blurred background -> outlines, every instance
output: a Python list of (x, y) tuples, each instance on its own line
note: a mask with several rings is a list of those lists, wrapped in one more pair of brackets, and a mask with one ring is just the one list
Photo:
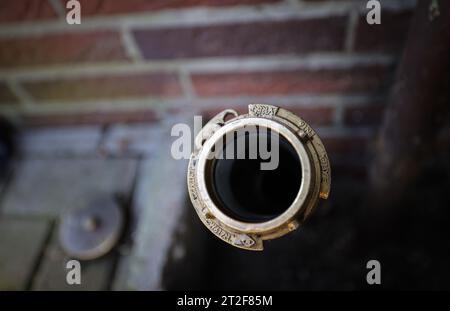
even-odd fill
[[(249, 289), (332, 290), (368, 289), (366, 262), (374, 258), (382, 263), (382, 289), (449, 289), (450, 224), (447, 193), (450, 189), (449, 73), (450, 19), (447, 1), (381, 1), (381, 25), (368, 25), (366, 0), (123, 0), (81, 0), (81, 25), (68, 25), (65, 0), (1, 0), (0, 7), (0, 290), (57, 290)], [(266, 243), (264, 252), (252, 253), (233, 248), (217, 239), (201, 224), (189, 201), (186, 189), (186, 161), (176, 161), (170, 157), (171, 127), (178, 122), (192, 123), (194, 115), (203, 115), (205, 120), (227, 107), (244, 113), (250, 103), (266, 103), (289, 109), (310, 123), (322, 137), (332, 165), (332, 195), (300, 229), (280, 239)], [(58, 237), (62, 214), (69, 210), (99, 204), (110, 204), (111, 198), (124, 213), (126, 225), (121, 239), (106, 256), (82, 263), (82, 285), (67, 286), (65, 264), (70, 258), (62, 249)]]

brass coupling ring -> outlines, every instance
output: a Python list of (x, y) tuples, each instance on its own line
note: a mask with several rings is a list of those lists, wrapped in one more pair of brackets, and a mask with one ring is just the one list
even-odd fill
[[(195, 139), (194, 150), (190, 158), (187, 177), (189, 195), (195, 209), (202, 222), (211, 232), (224, 241), (236, 247), (249, 250), (263, 250), (263, 241), (278, 238), (298, 228), (316, 207), (319, 199), (327, 199), (330, 191), (331, 173), (329, 160), (324, 146), (318, 135), (304, 120), (287, 110), (275, 106), (260, 104), (249, 105), (248, 114), (240, 115), (234, 110), (228, 109), (213, 117), (202, 129)], [(253, 135), (258, 140), (272, 141), (275, 133), (278, 137), (279, 153), (279, 162), (276, 169), (264, 171), (260, 169), (260, 165), (265, 160), (220, 157), (214, 156), (218, 152), (224, 155), (226, 150), (240, 143), (247, 143)], [(232, 146), (223, 137), (233, 137)], [(239, 129), (247, 129), (244, 134), (239, 134)], [(263, 133), (261, 129), (268, 130)]]

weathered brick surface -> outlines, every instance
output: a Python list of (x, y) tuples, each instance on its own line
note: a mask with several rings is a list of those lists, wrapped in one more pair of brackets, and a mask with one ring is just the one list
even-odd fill
[(5, 83), (0, 82), (0, 105), (5, 104), (17, 103), (17, 99)]
[[(96, 15), (104, 15), (130, 13), (136, 13), (148, 11), (155, 11), (167, 9), (172, 9), (192, 7), (200, 6), (203, 7), (219, 7), (235, 5), (255, 5), (260, 4), (280, 2), (282, 0), (169, 0), (171, 1), (163, 0), (129, 0), (125, 1), (107, 0), (81, 0), (82, 14), (87, 16)], [(64, 4), (66, 0), (61, 0)]]
[(358, 92), (373, 92), (382, 91), (386, 85), (390, 76), (390, 69), (384, 66), (363, 66), (344, 69), (299, 70), (289, 71), (263, 72), (227, 73), (197, 74), (193, 75), (192, 79), (195, 91), (200, 96), (224, 96), (247, 95), (293, 94), (310, 93), (335, 93)]
[(70, 114), (64, 113), (51, 113), (35, 115), (27, 114), (22, 117), (22, 120), (25, 126), (30, 127), (64, 126), (79, 125), (105, 125), (117, 123), (148, 123), (157, 121), (159, 118), (153, 109), (146, 109), (145, 110), (105, 111), (79, 112)]
[[(48, 23), (34, 35), (25, 33), (19, 28), (20, 36), (0, 35), (0, 70), (16, 74), (15, 69), (20, 69), (18, 82), (30, 96), (32, 104), (53, 103), (55, 108), (44, 113), (35, 110), (18, 112), (26, 125), (41, 126), (154, 122), (160, 115), (150, 108), (144, 111), (126, 107), (126, 99), (152, 97), (185, 99), (190, 102), (205, 99), (205, 104), (213, 97), (224, 97), (223, 108), (234, 107), (233, 97), (240, 97), (238, 109), (242, 109), (242, 96), (259, 96), (263, 99), (310, 94), (319, 95), (346, 95), (350, 94), (377, 95), (386, 93), (392, 79), (392, 69), (383, 65), (371, 65), (366, 53), (381, 53), (380, 57), (401, 51), (412, 14), (411, 4), (388, 5), (382, 12), (382, 25), (367, 25), (364, 4), (353, 6), (347, 1), (336, 2), (311, 0), (302, 8), (301, 17), (291, 14), (290, 10), (298, 9), (291, 1), (275, 0), (175, 0), (165, 1), (135, 0), (123, 1), (101, 0), (81, 0), (82, 19), (87, 22), (101, 23), (105, 15), (114, 30), (107, 30), (84, 27), (66, 32), (61, 23)], [(166, 71), (166, 63), (174, 67), (173, 73), (116, 72), (111, 66), (113, 74), (85, 75), (75, 72), (70, 74), (70, 66), (81, 64), (88, 70), (90, 65), (101, 65), (106, 69), (110, 64), (119, 62), (125, 66), (137, 60), (129, 60), (129, 53), (133, 51), (133, 40), (124, 40), (116, 27), (120, 27), (111, 16), (125, 14), (126, 22), (132, 14), (140, 15), (151, 12), (156, 22), (151, 21), (151, 28), (146, 28), (145, 23), (136, 27), (130, 24), (131, 39), (135, 39), (137, 53)], [(3, 0), (0, 6), (0, 23), (28, 21), (39, 22), (58, 18), (48, 0), (24, 1)], [(381, 112), (371, 107), (360, 110), (344, 107), (343, 126), (377, 126)], [(299, 97), (300, 113), (314, 125), (333, 126), (333, 111), (329, 108), (309, 106), (304, 108)], [(353, 32), (348, 30), (350, 14), (357, 6), (361, 11), (355, 30), (354, 54), (347, 53), (345, 44)], [(9, 112), (14, 106), (3, 108), (2, 104), (15, 104), (20, 101), (4, 83), (0, 81), (0, 113)], [(315, 55), (311, 57), (312, 65), (300, 70), (298, 66), (287, 69), (285, 65), (276, 66), (277, 59), (288, 61), (293, 57), (303, 57), (311, 53)], [(106, 105), (94, 111), (77, 110), (78, 105), (65, 110), (67, 102), (80, 104), (106, 100), (113, 99), (118, 106)], [(199, 24), (170, 21), (170, 26), (157, 24), (168, 11), (175, 15), (185, 16), (189, 20), (198, 15)], [(244, 56), (251, 66), (234, 71), (223, 67), (228, 61), (234, 69), (232, 60)], [(222, 18), (218, 24), (202, 17), (203, 8), (212, 8)], [(193, 72), (192, 80), (186, 79), (182, 90), (177, 72), (179, 64), (182, 71), (187, 64), (187, 73)], [(274, 15), (266, 20), (258, 11), (261, 5), (268, 5), (261, 14), (274, 5)], [(356, 55), (365, 61), (355, 63), (355, 67), (347, 68), (339, 60), (350, 60)], [(200, 109), (210, 117), (218, 106), (206, 104)], [(235, 19), (231, 13), (252, 15), (252, 20)], [(63, 72), (65, 78), (51, 75), (53, 65)], [(256, 73), (253, 62), (262, 62)], [(45, 70), (46, 76), (39, 77), (40, 68)], [(192, 108), (178, 106), (186, 113)], [(189, 86), (190, 80), (195, 91), (191, 94)], [(28, 70), (33, 71), (31, 80), (27, 75)], [(60, 0), (63, 7), (67, 1)], [(175, 105), (166, 109), (176, 109)], [(305, 63), (310, 64), (308, 56)]]
[(412, 12), (408, 10), (399, 12), (382, 11), (381, 18), (381, 25), (369, 25), (366, 21), (366, 15), (360, 15), (359, 22), (356, 30), (355, 41), (355, 50), (358, 51), (372, 52), (376, 51), (383, 52), (400, 52), (405, 42), (412, 16)]
[(292, 20), (277, 22), (263, 22), (247, 24), (241, 24), (206, 26), (187, 28), (172, 28), (152, 30), (134, 30), (136, 40), (144, 55), (148, 59), (194, 58), (199, 57), (246, 55), (263, 55), (272, 54), (303, 53), (317, 51), (337, 51), (343, 48), (346, 23), (347, 18), (343, 16), (328, 16), (330, 17), (301, 20)]
[(3, 216), (0, 220), (0, 290), (26, 290), (32, 275), (34, 266), (39, 258), (40, 254), (45, 242), (50, 226), (49, 222), (43, 220), (31, 219), (18, 219), (8, 218)]
[(53, 19), (57, 16), (52, 7), (47, 0), (2, 0), (0, 3), (0, 23), (19, 22), (41, 20)]
[(126, 76), (112, 76), (94, 77), (73, 79), (29, 82), (24, 84), (25, 89), (38, 101), (68, 101), (111, 98), (112, 99), (147, 96), (166, 97), (180, 96), (182, 91), (177, 76), (172, 74), (137, 74)]
[(4, 38), (0, 39), (0, 68), (10, 68), (28, 66), (50, 65), (68, 63), (105, 62), (121, 60), (125, 60), (126, 58), (118, 33), (106, 31), (96, 31), (85, 33), (65, 33), (49, 34), (38, 36), (14, 38)]
[(344, 124), (350, 126), (375, 126), (380, 124), (385, 107), (384, 105), (380, 104), (371, 104), (373, 105), (354, 107), (347, 107), (344, 112)]
[(50, 217), (58, 216), (63, 211), (67, 209), (87, 206), (96, 196), (108, 194), (112, 196), (119, 195), (127, 197), (130, 193), (135, 176), (137, 164), (135, 160), (89, 158), (91, 159), (62, 158), (58, 159), (26, 159), (21, 161), (8, 188), (3, 201), (3, 211), (8, 214), (35, 215)]

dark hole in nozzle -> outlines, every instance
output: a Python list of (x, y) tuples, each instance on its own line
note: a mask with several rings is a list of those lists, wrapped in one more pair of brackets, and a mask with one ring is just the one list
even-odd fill
[[(279, 160), (278, 167), (273, 170), (261, 170), (261, 162), (270, 162), (270, 159), (263, 160), (259, 151), (259, 138), (264, 134), (267, 138), (267, 146), (265, 150), (271, 151), (270, 145), (274, 135), (270, 130), (261, 131), (259, 127), (254, 130), (239, 134), (235, 133), (234, 138), (225, 143), (222, 150), (225, 155), (227, 148), (234, 147), (234, 157), (223, 159), (214, 159), (211, 171), (213, 188), (208, 190), (217, 206), (228, 216), (241, 221), (255, 223), (267, 221), (277, 217), (287, 210), (295, 199), (299, 191), (301, 183), (301, 164), (297, 153), (293, 147), (282, 135), (278, 135), (279, 147)], [(258, 150), (256, 159), (249, 158), (249, 141), (257, 141)], [(236, 158), (237, 145), (245, 143), (245, 159)]]

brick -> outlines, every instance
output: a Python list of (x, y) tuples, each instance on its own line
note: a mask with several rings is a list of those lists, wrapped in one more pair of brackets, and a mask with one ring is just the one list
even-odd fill
[(14, 219), (3, 217), (0, 220), (0, 290), (23, 290), (27, 289), (29, 282), (32, 277), (34, 267), (39, 258), (41, 251), (44, 246), (50, 227), (49, 222), (43, 220), (33, 219)]
[(203, 26), (188, 28), (172, 28), (153, 30), (135, 30), (134, 34), (138, 45), (141, 49), (145, 58), (153, 59), (195, 58), (195, 57), (260, 55), (276, 54), (280, 53), (287, 54), (304, 53), (316, 51), (335, 51), (343, 49), (346, 21), (346, 17), (330, 16), (329, 17), (303, 20), (291, 20), (276, 22), (263, 22), (247, 24), (220, 25), (212, 26)]
[[(204, 7), (219, 7), (237, 5), (254, 5), (279, 2), (282, 0), (173, 0), (169, 1), (159, 0), (130, 0), (126, 1), (96, 0), (80, 0), (83, 16), (102, 15), (107, 15), (150, 11), (155, 11), (167, 9), (173, 9), (193, 7), (199, 6)], [(65, 0), (61, 0), (62, 3), (65, 3)]]
[(32, 290), (53, 291), (57, 290), (84, 291), (90, 291), (107, 290), (109, 285), (109, 281), (114, 269), (114, 257), (112, 253), (106, 256), (92, 261), (81, 261), (81, 284), (77, 285), (67, 285), (66, 278), (67, 273), (66, 264), (70, 259), (65, 253), (60, 246), (58, 236), (58, 230), (55, 230), (51, 242), (45, 250), (40, 266), (34, 278)]
[(359, 22), (356, 31), (354, 48), (356, 51), (373, 52), (400, 52), (404, 45), (410, 25), (412, 14), (411, 10), (396, 12), (382, 11), (381, 16), (381, 25), (369, 25), (366, 20), (366, 15), (360, 16)]
[(37, 81), (24, 83), (24, 88), (30, 93), (32, 97), (38, 101), (69, 101), (99, 99), (105, 99), (132, 98), (145, 96), (168, 97), (173, 97), (180, 96), (182, 92), (177, 75), (171, 74), (162, 74), (137, 74), (126, 76), (107, 76), (53, 80)]
[(97, 31), (99, 32), (81, 33), (48, 34), (38, 36), (14, 38), (4, 38), (0, 39), (0, 68), (9, 68), (29, 66), (51, 65), (67, 63), (106, 62), (112, 61), (125, 60), (126, 55), (122, 46), (119, 34), (115, 32), (105, 31)]
[(137, 167), (136, 161), (131, 159), (112, 159), (90, 158), (85, 159), (69, 158), (36, 159), (28, 158), (20, 162), (12, 180), (9, 185), (4, 196), (3, 207), (4, 213), (18, 215), (34, 215), (51, 218), (59, 216), (62, 210), (86, 206), (99, 195), (106, 195), (128, 197), (132, 189)]
[(2, 23), (32, 21), (52, 19), (55, 19), (57, 16), (55, 12), (50, 4), (47, 0), (23, 0), (19, 1), (15, 0), (2, 0), (0, 3), (0, 23)]
[(16, 97), (11, 91), (5, 83), (0, 82), (0, 105), (7, 104), (17, 103), (18, 101)]
[(193, 86), (197, 94), (204, 97), (218, 96), (253, 95), (290, 94), (319, 93), (379, 92), (387, 88), (386, 81), (389, 76), (390, 71), (386, 66), (363, 66), (346, 69), (333, 69), (306, 70), (262, 72), (227, 73), (195, 74), (192, 77)]
[(334, 117), (334, 108), (330, 107), (284, 107), (303, 119), (308, 123), (313, 126), (327, 126), (332, 124)]
[(22, 116), (22, 121), (25, 126), (32, 128), (38, 127), (61, 126), (98, 125), (106, 125), (118, 123), (151, 123), (160, 120), (154, 110), (150, 109), (146, 109), (144, 110), (109, 111), (96, 111), (88, 112), (64, 113), (34, 114), (27, 114)]
[(18, 147), (20, 153), (26, 156), (68, 156), (91, 155), (96, 155), (102, 134), (100, 127), (96, 126), (86, 127), (66, 127), (34, 129), (30, 129), (23, 132), (20, 136)]
[(380, 104), (374, 104), (372, 105), (356, 107), (347, 107), (344, 111), (344, 124), (348, 126), (376, 126), (380, 124), (382, 119), (383, 112), (385, 107)]

